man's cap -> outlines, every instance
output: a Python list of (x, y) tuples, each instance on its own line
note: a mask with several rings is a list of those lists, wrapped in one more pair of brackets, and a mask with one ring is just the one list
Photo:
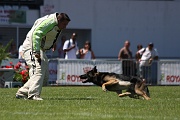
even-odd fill
[(73, 36), (77, 37), (77, 33), (73, 33)]
[(154, 45), (151, 41), (148, 45), (153, 47)]

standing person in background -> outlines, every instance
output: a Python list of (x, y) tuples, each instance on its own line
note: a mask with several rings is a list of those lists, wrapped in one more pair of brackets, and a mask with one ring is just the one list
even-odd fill
[(23, 59), (23, 45), (21, 45), (20, 44), (19, 49), (18, 59)]
[(124, 47), (120, 49), (118, 56), (118, 60), (122, 61), (122, 71), (124, 75), (134, 75), (135, 73), (135, 69), (134, 71), (135, 68), (133, 60), (131, 60), (132, 58), (132, 51), (130, 49), (130, 41), (126, 40), (124, 44)]
[(63, 50), (63, 47), (66, 40), (66, 36), (63, 35), (61, 38), (61, 41), (58, 46), (58, 52), (59, 58), (65, 58), (65, 54)]
[(77, 33), (73, 33), (70, 40), (66, 40), (64, 44), (63, 49), (65, 53), (65, 59), (77, 59), (76, 54), (78, 50), (79, 52), (79, 50), (76, 39), (77, 37)]
[(55, 12), (57, 13), (50, 14), (36, 20), (33, 26), (29, 32), (28, 33), (24, 42), (23, 43), (23, 55), (26, 62), (29, 67), (29, 73), (30, 79), (18, 90), (16, 94), (16, 98), (21, 98), (35, 100), (44, 100), (40, 97), (42, 89), (43, 83), (43, 82), (48, 80), (49, 78), (48, 59), (45, 53), (46, 50), (50, 50), (51, 49), (55, 51), (54, 46), (58, 37), (62, 30), (66, 28), (66, 27), (70, 21), (70, 19), (66, 13), (59, 13)]
[(91, 48), (91, 43), (88, 41), (86, 41), (83, 49), (82, 47), (79, 52), (80, 54), (80, 59), (86, 59), (90, 60), (91, 59), (95, 59), (95, 57), (94, 53)]
[(154, 49), (154, 45), (152, 42), (148, 44), (148, 47), (144, 48), (143, 48), (137, 52), (138, 56), (143, 56), (139, 58), (139, 76), (143, 78), (145, 78), (145, 75), (149, 75), (146, 73), (150, 71), (150, 67), (152, 63), (153, 60), (158, 60), (158, 53), (156, 49)]
[(10, 57), (13, 58), (18, 58), (18, 52), (16, 44), (13, 42), (12, 41), (10, 48), (9, 49)]
[(144, 47), (140, 44), (138, 44), (137, 47), (137, 51), (135, 55), (136, 63), (136, 67), (135, 71), (136, 75), (135, 73), (136, 77), (139, 73), (139, 59), (140, 59), (142, 55), (138, 54), (139, 50), (140, 50)]
[(138, 62), (141, 57), (141, 56), (142, 55), (138, 54), (139, 50), (140, 50), (144, 47), (140, 44), (138, 44), (137, 47), (137, 51), (135, 55), (136, 60), (137, 60)]

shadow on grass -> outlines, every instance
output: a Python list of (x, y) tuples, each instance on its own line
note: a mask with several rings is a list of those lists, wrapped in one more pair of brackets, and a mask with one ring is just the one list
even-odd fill
[(51, 98), (44, 98), (44, 100), (95, 100), (96, 98), (89, 97), (83, 98), (62, 98), (64, 97), (60, 98), (59, 97), (57, 98), (53, 98), (55, 97)]

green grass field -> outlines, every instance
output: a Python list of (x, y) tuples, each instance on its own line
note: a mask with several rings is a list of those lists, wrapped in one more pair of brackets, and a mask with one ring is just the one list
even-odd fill
[(71, 86), (65, 87), (60, 86), (58, 87), (43, 87), (42, 95), (40, 96), (45, 99), (42, 101), (24, 100), (15, 98), (15, 94), (18, 88), (4, 88), (0, 89), (0, 120), (141, 120), (139, 119), (148, 120), (180, 120), (180, 86), (151, 86), (149, 87), (151, 94), (151, 100), (149, 101), (144, 100), (140, 99), (133, 99), (128, 97), (120, 98), (115, 93), (111, 92), (103, 92), (100, 87), (93, 86), (81, 87), (75, 87)]

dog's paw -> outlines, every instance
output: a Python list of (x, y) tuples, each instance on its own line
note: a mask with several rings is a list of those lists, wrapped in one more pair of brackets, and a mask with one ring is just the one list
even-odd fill
[(105, 92), (108, 90), (104, 87), (106, 86), (102, 86), (102, 90)]

